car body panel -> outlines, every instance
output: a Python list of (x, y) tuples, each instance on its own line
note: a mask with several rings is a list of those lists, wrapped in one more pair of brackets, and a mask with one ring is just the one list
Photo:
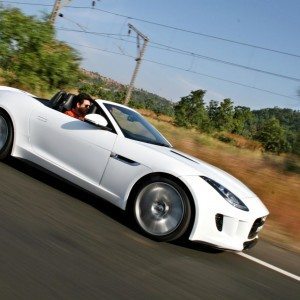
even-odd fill
[(30, 141), (33, 152), (39, 156), (58, 165), (71, 172), (78, 175), (95, 184), (99, 184), (114, 145), (117, 135), (109, 131), (101, 130), (94, 126), (76, 119), (50, 108), (44, 106), (33, 111), (30, 117)]
[[(95, 100), (115, 129), (113, 131), (103, 130), (95, 126), (68, 116), (47, 106), (36, 99), (31, 94), (11, 88), (0, 86), (0, 108), (5, 110), (11, 118), (14, 126), (14, 142), (12, 152), (12, 156), (28, 160), (39, 165), (81, 187), (109, 201), (122, 209), (126, 209), (130, 193), (135, 184), (144, 177), (157, 173), (175, 177), (190, 191), (195, 209), (195, 217), (189, 239), (195, 241), (209, 243), (221, 248), (239, 251), (243, 249), (244, 243), (255, 239), (248, 237), (255, 220), (267, 216), (268, 211), (259, 198), (247, 187), (237, 179), (224, 171), (198, 159), (172, 148), (170, 143), (166, 141), (166, 147), (126, 138), (118, 124), (104, 104), (108, 103), (134, 111), (122, 105), (99, 99)], [(205, 176), (223, 185), (243, 201), (250, 211), (245, 211), (238, 209), (230, 204), (210, 185), (200, 176)], [(216, 228), (216, 214), (221, 214), (223, 218), (223, 227), (221, 231)]]

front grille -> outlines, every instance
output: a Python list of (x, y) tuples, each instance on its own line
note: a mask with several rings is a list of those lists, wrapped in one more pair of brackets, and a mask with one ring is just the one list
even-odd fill
[(265, 217), (261, 217), (263, 218), (259, 218), (255, 220), (248, 236), (249, 239), (254, 238), (257, 234), (261, 227), (264, 225), (265, 221)]

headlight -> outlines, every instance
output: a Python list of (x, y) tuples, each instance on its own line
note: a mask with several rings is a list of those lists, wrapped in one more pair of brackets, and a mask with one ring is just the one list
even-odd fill
[(235, 207), (244, 211), (249, 211), (248, 207), (236, 196), (230, 191), (220, 184), (213, 180), (209, 178), (204, 176), (199, 176), (203, 179), (208, 183), (228, 202)]

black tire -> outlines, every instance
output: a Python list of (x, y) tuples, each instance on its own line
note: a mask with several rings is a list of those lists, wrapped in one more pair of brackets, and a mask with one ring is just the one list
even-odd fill
[(182, 187), (174, 181), (168, 178), (156, 177), (143, 182), (139, 186), (134, 195), (131, 209), (135, 220), (142, 233), (152, 239), (157, 241), (168, 242), (178, 239), (184, 235), (188, 228), (191, 220), (192, 213), (190, 200)]
[(8, 115), (7, 113), (2, 110), (0, 110), (0, 160), (3, 160), (10, 156), (12, 148), (13, 140), (13, 126), (11, 120)]

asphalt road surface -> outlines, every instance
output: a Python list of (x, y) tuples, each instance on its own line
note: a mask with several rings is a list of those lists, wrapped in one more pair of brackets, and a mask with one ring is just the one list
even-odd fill
[[(123, 212), (104, 201), (28, 165), (12, 158), (9, 162), (0, 164), (0, 299), (160, 299), (300, 299), (300, 282), (233, 253), (227, 252), (219, 252), (195, 243), (183, 243), (179, 244), (154, 242), (142, 236), (133, 229)], [(297, 255), (260, 241), (248, 254), (299, 276), (300, 270), (300, 259)]]

